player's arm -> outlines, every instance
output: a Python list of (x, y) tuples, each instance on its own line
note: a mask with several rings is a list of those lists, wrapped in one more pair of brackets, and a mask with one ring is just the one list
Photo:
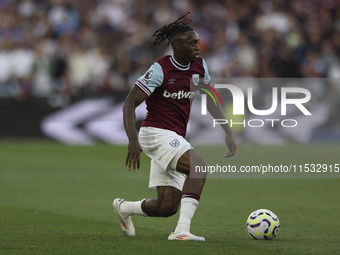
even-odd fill
[(138, 137), (135, 122), (136, 124), (135, 108), (148, 98), (157, 87), (161, 86), (163, 79), (163, 72), (161, 66), (155, 62), (146, 73), (137, 80), (134, 86), (127, 97), (124, 104), (123, 111), (124, 125), (126, 133), (129, 139), (128, 152), (126, 160), (126, 165), (130, 171), (132, 166), (133, 171), (140, 168), (140, 154), (142, 150), (138, 140)]
[[(225, 157), (229, 157), (234, 155), (236, 151), (236, 143), (233, 136), (232, 132), (228, 124), (224, 124), (226, 125), (221, 125), (226, 135), (225, 141), (227, 146), (229, 150), (230, 151), (226, 153)], [(207, 97), (207, 109), (214, 119), (226, 119), (222, 108), (220, 104), (215, 105), (215, 104), (211, 99), (210, 97)], [(208, 67), (206, 63), (203, 58), (202, 62), (205, 73), (204, 76), (203, 84), (209, 84), (211, 80), (211, 78), (209, 74)], [(201, 89), (200, 92), (202, 93)]]
[(142, 151), (141, 147), (139, 143), (138, 138), (136, 126), (136, 118), (135, 111), (136, 107), (140, 105), (145, 99), (146, 101), (147, 96), (138, 86), (134, 86), (127, 97), (124, 103), (123, 109), (123, 113), (124, 127), (129, 140), (128, 148), (128, 152), (125, 163), (129, 170), (131, 170), (131, 165), (133, 171), (140, 168), (140, 155)]
[[(220, 125), (223, 129), (226, 135), (225, 141), (227, 146), (228, 146), (229, 152), (226, 153), (225, 157), (229, 157), (234, 155), (236, 151), (236, 148), (237, 146), (231, 130), (228, 124), (227, 123), (223, 125)], [(215, 104), (211, 98), (209, 97), (207, 97), (207, 109), (214, 119), (226, 119), (224, 112), (220, 104)]]

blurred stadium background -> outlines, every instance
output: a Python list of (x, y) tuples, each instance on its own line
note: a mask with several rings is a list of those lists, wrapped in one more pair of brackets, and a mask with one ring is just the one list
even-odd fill
[[(213, 0), (209, 1), (176, 0), (172, 1), (138, 0), (131, 1), (119, 0), (52, 0), (48, 1), (36, 0), (0, 0), (0, 111), (1, 117), (0, 138), (16, 137), (15, 138), (48, 136), (68, 144), (92, 144), (99, 139), (114, 144), (126, 144), (122, 123), (121, 104), (137, 78), (144, 73), (155, 60), (171, 52), (169, 47), (163, 46), (150, 49), (152, 33), (161, 26), (176, 19), (187, 11), (191, 12), (192, 25), (197, 31), (201, 39), (201, 51), (209, 66), (212, 77), (243, 77), (266, 78), (270, 77), (319, 78), (328, 78), (339, 82), (340, 74), (340, 5), (338, 0), (254, 0), (232, 1)], [(314, 99), (327, 103), (327, 120), (313, 130), (312, 140), (340, 141), (340, 131), (339, 115), (340, 105), (340, 82), (309, 84)], [(146, 110), (140, 109), (138, 119), (142, 120)], [(267, 90), (260, 87), (258, 97), (265, 98), (260, 96)]]

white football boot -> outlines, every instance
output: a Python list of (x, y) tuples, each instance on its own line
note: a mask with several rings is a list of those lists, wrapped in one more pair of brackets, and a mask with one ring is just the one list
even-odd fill
[(121, 228), (123, 232), (126, 236), (135, 236), (135, 228), (131, 219), (131, 216), (126, 216), (122, 213), (120, 209), (121, 205), (125, 202), (125, 200), (120, 198), (116, 198), (115, 200), (114, 198), (113, 205), (112, 203), (115, 212), (117, 213), (120, 221)]
[(205, 241), (205, 239), (204, 237), (196, 236), (188, 232), (186, 233), (175, 233), (174, 231), (169, 235), (168, 240), (173, 240), (190, 241)]

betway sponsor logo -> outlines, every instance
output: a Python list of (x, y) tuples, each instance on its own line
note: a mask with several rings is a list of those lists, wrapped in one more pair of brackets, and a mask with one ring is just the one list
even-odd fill
[(178, 99), (178, 100), (181, 99), (185, 99), (190, 98), (188, 99), (193, 99), (196, 93), (197, 92), (193, 92), (189, 91), (187, 92), (182, 90), (180, 91), (171, 93), (166, 90), (164, 90), (163, 96), (167, 98)]

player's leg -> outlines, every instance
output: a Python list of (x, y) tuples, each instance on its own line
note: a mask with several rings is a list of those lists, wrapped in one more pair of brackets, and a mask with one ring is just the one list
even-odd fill
[(181, 190), (183, 183), (185, 179), (184, 175), (179, 174), (174, 171), (170, 172), (162, 170), (162, 167), (154, 161), (151, 161), (150, 174), (149, 187), (154, 190), (157, 190), (157, 199), (151, 199), (151, 198), (133, 202), (127, 201), (123, 199), (115, 199), (113, 204), (117, 213), (121, 215), (120, 220), (123, 216), (123, 220), (133, 215), (138, 215), (158, 217), (168, 217), (176, 213), (178, 209), (181, 200), (182, 194)]
[(156, 217), (168, 217), (174, 215), (177, 211), (181, 200), (182, 192), (176, 188), (169, 186), (158, 186), (157, 189), (158, 195), (157, 199), (145, 199), (138, 201), (125, 201), (124, 199), (118, 198), (113, 201), (113, 206), (118, 215), (120, 220), (121, 228), (124, 234), (128, 236), (135, 236), (135, 229), (131, 217), (133, 215), (138, 215)]
[(165, 171), (163, 167), (153, 160), (151, 160), (149, 187), (153, 190), (157, 190), (158, 194), (157, 199), (145, 199), (138, 201), (130, 202), (123, 199), (114, 199), (113, 206), (119, 217), (121, 228), (124, 234), (128, 236), (135, 236), (135, 230), (131, 218), (132, 215), (154, 216), (161, 217), (167, 217), (172, 215), (177, 212), (178, 207), (181, 200), (181, 191), (185, 179), (185, 175), (175, 171)]
[(194, 150), (187, 150), (179, 159), (177, 163), (177, 171), (187, 174), (187, 177), (184, 184), (183, 189), (181, 201), (181, 207), (179, 219), (178, 223), (174, 231), (170, 235), (168, 239), (171, 240), (187, 240), (204, 241), (206, 240), (202, 237), (195, 236), (190, 233), (190, 229), (191, 221), (194, 215), (200, 199), (201, 192), (202, 192), (206, 177), (206, 175), (197, 176), (197, 178), (192, 178), (190, 171), (191, 167), (198, 165), (202, 166), (206, 165), (205, 163)]
[(158, 186), (157, 188), (157, 192), (158, 194), (157, 199), (148, 199), (144, 200), (142, 204), (142, 208), (145, 214), (149, 216), (156, 217), (168, 217), (174, 215), (177, 211), (181, 200), (182, 192), (176, 188), (169, 186)]
[(193, 172), (195, 168), (195, 166), (201, 166), (205, 167), (207, 165), (206, 164), (196, 152), (195, 150), (191, 149), (185, 152), (179, 159), (177, 163), (176, 170), (183, 173), (187, 175), (187, 177), (183, 187), (183, 193), (188, 193), (200, 195), (203, 189), (206, 178), (207, 173), (200, 173), (194, 178), (191, 177), (191, 172)]

